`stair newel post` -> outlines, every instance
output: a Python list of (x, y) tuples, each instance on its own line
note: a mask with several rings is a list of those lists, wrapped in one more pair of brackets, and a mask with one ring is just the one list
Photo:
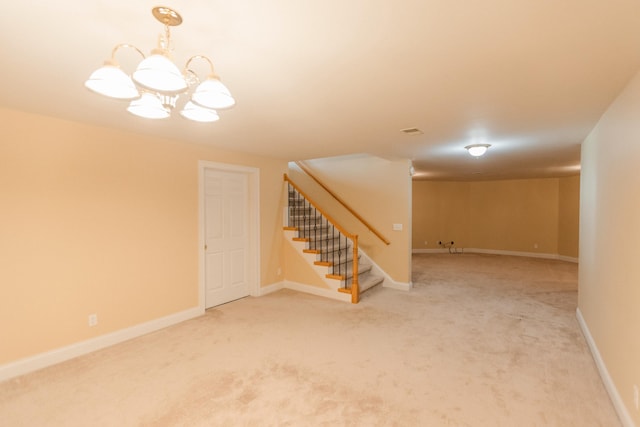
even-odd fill
[(351, 287), (351, 302), (355, 304), (359, 302), (359, 290), (358, 267), (358, 236), (354, 234), (352, 238), (353, 242), (353, 256), (352, 269), (353, 275)]

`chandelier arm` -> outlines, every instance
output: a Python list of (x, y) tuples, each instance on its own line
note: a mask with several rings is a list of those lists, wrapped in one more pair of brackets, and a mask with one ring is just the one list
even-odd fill
[(210, 76), (214, 76), (217, 77), (217, 75), (215, 74), (213, 62), (207, 56), (201, 55), (195, 55), (188, 59), (188, 60), (185, 65), (184, 70), (185, 73), (190, 72), (194, 74), (196, 74), (194, 71), (189, 68), (190, 63), (194, 60), (197, 59), (204, 59), (209, 64), (210, 68)]
[(130, 48), (138, 52), (142, 57), (144, 60), (145, 56), (144, 53), (134, 45), (123, 43), (122, 43), (115, 46), (112, 51), (111, 58), (113, 60), (115, 60), (115, 56), (117, 52), (120, 48)]
[(193, 70), (185, 68), (183, 72), (184, 75), (188, 85), (190, 87), (200, 83), (201, 81), (197, 74)]

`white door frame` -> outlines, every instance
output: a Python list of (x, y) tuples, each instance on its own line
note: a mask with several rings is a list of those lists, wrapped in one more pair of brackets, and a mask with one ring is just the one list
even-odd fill
[(200, 160), (198, 164), (198, 204), (199, 224), (198, 235), (199, 281), (198, 306), (201, 312), (205, 312), (205, 250), (205, 246), (204, 181), (205, 169), (211, 169), (221, 171), (242, 173), (247, 175), (248, 181), (248, 217), (249, 228), (248, 281), (249, 296), (259, 296), (260, 262), (260, 194), (259, 190), (260, 180), (258, 168)]

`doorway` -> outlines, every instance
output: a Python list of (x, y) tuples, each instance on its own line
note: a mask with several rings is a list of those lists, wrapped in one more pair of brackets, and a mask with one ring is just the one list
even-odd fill
[(258, 295), (259, 267), (259, 169), (220, 163), (200, 161), (199, 166), (199, 174), (200, 228), (199, 232), (200, 254), (200, 280), (199, 305), (202, 311), (249, 295)]

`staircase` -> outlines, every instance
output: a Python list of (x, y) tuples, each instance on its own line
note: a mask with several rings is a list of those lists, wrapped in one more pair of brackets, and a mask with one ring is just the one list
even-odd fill
[[(357, 248), (357, 236), (352, 235), (343, 230), (331, 219), (306, 198), (304, 194), (286, 177), (288, 184), (288, 213), (286, 230), (294, 232), (293, 241), (305, 243), (303, 253), (315, 255), (314, 266), (327, 267), (325, 278), (335, 283), (334, 287), (340, 292), (349, 293), (352, 297), (352, 302), (357, 303), (361, 293), (383, 282), (385, 277), (375, 274), (373, 266)], [(358, 260), (354, 264), (354, 257)]]

